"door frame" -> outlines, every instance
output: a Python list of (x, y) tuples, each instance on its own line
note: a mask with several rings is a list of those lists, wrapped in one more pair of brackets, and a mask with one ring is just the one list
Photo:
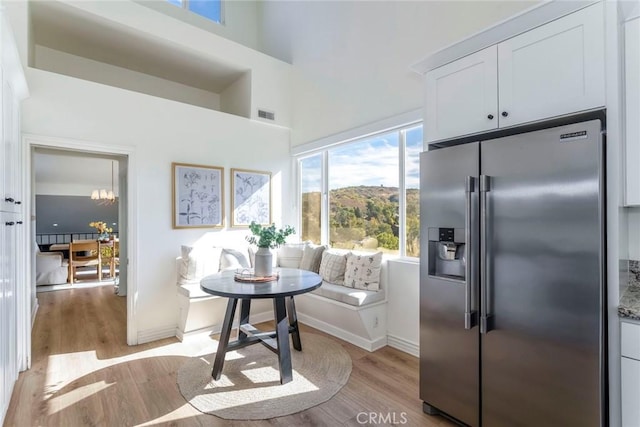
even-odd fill
[[(138, 279), (137, 262), (138, 258), (137, 231), (138, 218), (137, 201), (137, 187), (136, 150), (134, 146), (108, 144), (94, 141), (82, 140), (25, 133), (22, 137), (23, 141), (24, 189), (25, 211), (30, 227), (32, 222), (33, 196), (34, 191), (32, 153), (35, 148), (47, 148), (124, 157), (126, 164), (126, 178), (123, 189), (127, 229), (124, 236), (127, 249), (127, 286), (127, 345), (134, 345), (138, 344), (136, 315), (137, 311)], [(18, 337), (19, 345), (26, 346), (27, 361), (22, 361), (22, 366), (26, 369), (30, 368), (31, 354), (31, 330), (37, 307), (37, 300), (32, 314), (31, 305), (31, 292), (35, 293), (32, 260), (31, 256), (33, 235), (31, 228), (25, 236), (25, 284), (19, 291), (24, 293), (25, 306), (18, 307), (18, 315), (22, 322), (26, 322), (29, 327), (21, 330), (26, 334)]]

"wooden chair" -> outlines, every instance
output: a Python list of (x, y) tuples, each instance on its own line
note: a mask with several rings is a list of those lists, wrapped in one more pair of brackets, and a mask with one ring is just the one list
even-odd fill
[(69, 279), (70, 283), (74, 283), (76, 279), (75, 275), (77, 267), (94, 266), (97, 268), (98, 280), (102, 280), (102, 259), (100, 251), (100, 243), (96, 240), (81, 240), (79, 241), (74, 241), (69, 244)]
[(110, 278), (115, 278), (116, 265), (119, 265), (119, 240), (115, 239), (105, 243), (100, 243), (101, 251), (102, 261), (109, 266), (109, 270)]

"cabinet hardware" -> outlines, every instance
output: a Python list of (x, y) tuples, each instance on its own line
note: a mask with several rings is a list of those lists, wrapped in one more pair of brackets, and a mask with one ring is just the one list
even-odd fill
[(21, 225), (23, 224), (23, 221), (17, 221), (16, 224)]
[(12, 221), (7, 221), (9, 222), (5, 222), (6, 227), (7, 226), (12, 226), (16, 224)]
[(509, 113), (505, 111), (504, 111), (500, 114), (504, 117), (507, 117)]
[(491, 114), (490, 114), (486, 117), (490, 120), (493, 120), (494, 116)]
[(21, 201), (15, 201), (16, 206), (17, 205), (21, 205)]
[(5, 201), (10, 203), (14, 203), (15, 201), (14, 199), (10, 197), (6, 197), (5, 200)]

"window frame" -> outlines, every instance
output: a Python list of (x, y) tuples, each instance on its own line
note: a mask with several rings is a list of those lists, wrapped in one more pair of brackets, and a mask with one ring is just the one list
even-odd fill
[(225, 25), (225, 0), (217, 0), (220, 4), (220, 20), (218, 21), (213, 20), (205, 16), (195, 12), (189, 9), (189, 4), (191, 0), (180, 0), (181, 4), (177, 5), (173, 3), (168, 0), (165, 0), (166, 4), (170, 5), (170, 6), (179, 8), (186, 12), (197, 16), (210, 22), (220, 25)]
[[(334, 142), (323, 140), (313, 142), (292, 150), (295, 167), (297, 208), (296, 222), (301, 236), (302, 232), (302, 172), (301, 161), (321, 154), (321, 228), (320, 232), (321, 244), (328, 245), (330, 240), (329, 211), (329, 151), (336, 148), (368, 140), (378, 136), (398, 131), (398, 155), (399, 165), (398, 169), (399, 179), (398, 183), (399, 201), (398, 207), (399, 223), (399, 246), (398, 255), (392, 255), (393, 257), (402, 258), (413, 261), (419, 260), (419, 257), (407, 256), (406, 251), (406, 166), (406, 132), (420, 126), (425, 127), (421, 115), (418, 119), (408, 120), (391, 127), (382, 126), (376, 130), (365, 132), (357, 136), (358, 129), (340, 135), (355, 135), (344, 139), (335, 138)], [(424, 133), (423, 127), (423, 151), (425, 150)], [(372, 129), (368, 125), (366, 129)]]

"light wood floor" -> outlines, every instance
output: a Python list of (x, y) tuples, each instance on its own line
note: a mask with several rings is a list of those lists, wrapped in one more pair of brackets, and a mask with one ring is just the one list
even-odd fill
[[(325, 403), (300, 413), (264, 421), (228, 421), (199, 412), (184, 400), (176, 385), (176, 372), (190, 355), (207, 343), (181, 343), (174, 338), (131, 347), (126, 345), (125, 298), (116, 296), (111, 286), (65, 290), (37, 294), (40, 306), (33, 330), (32, 369), (19, 375), (4, 426), (148, 426), (152, 425), (191, 426), (331, 426), (398, 425), (406, 419), (403, 425), (434, 427), (453, 426), (446, 419), (423, 414), (418, 396), (418, 359), (389, 347), (370, 353), (337, 339), (352, 357), (353, 369), (349, 381), (339, 393)], [(390, 415), (386, 423), (362, 423), (370, 418), (368, 413)], [(305, 332), (323, 333), (302, 325), (303, 343)]]

